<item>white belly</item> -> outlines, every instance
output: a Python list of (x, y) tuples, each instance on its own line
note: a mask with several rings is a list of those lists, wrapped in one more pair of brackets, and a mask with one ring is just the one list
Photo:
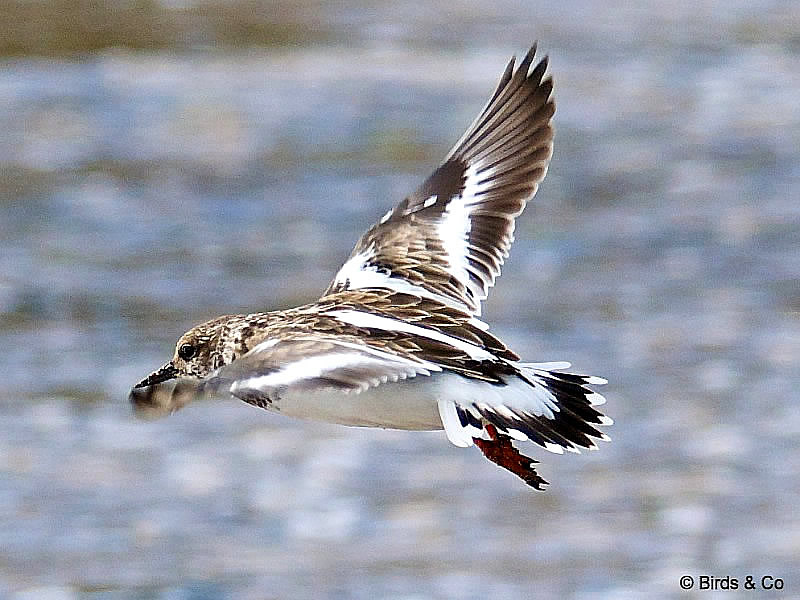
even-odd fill
[(423, 375), (398, 382), (380, 385), (359, 393), (346, 393), (335, 390), (303, 391), (290, 387), (269, 407), (284, 415), (345, 425), (411, 430), (437, 430), (443, 428), (437, 406), (437, 400), (442, 390), (441, 384), (448, 376), (441, 374)]

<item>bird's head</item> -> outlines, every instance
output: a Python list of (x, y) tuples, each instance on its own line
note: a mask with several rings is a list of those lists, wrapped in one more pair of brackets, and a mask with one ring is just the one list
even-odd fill
[(158, 418), (172, 413), (205, 394), (213, 393), (213, 386), (209, 386), (208, 376), (217, 369), (233, 361), (236, 355), (236, 349), (232, 343), (232, 325), (236, 323), (238, 315), (217, 318), (192, 328), (178, 338), (172, 359), (134, 386), (129, 396), (129, 400), (132, 404), (137, 415), (146, 418)]
[(138, 383), (133, 388), (139, 388), (153, 386), (177, 378), (203, 378), (207, 376), (214, 370), (226, 364), (224, 346), (226, 324), (229, 317), (209, 321), (192, 328), (182, 335), (177, 342), (172, 359), (160, 368)]

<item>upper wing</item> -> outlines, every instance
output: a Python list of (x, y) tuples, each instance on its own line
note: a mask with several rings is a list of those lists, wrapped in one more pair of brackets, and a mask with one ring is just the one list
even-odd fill
[(550, 77), (543, 78), (547, 67), (547, 56), (530, 70), (535, 52), (534, 45), (515, 71), (512, 57), (490, 101), (437, 170), (413, 193), (388, 213), (359, 240), (351, 256), (339, 271), (326, 293), (362, 288), (386, 288), (433, 298), (472, 314), (480, 315), (480, 304), (498, 276), (513, 240), (514, 220), (537, 190), (538, 183), (544, 178), (552, 152), (553, 130), (550, 123), (555, 110)]

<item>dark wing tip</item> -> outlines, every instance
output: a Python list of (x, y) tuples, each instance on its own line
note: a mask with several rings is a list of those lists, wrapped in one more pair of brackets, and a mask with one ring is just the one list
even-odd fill
[(533, 43), (529, 49), (526, 53), (523, 59), (520, 64), (521, 69), (525, 64), (529, 65), (532, 63), (537, 51), (538, 47), (538, 40), (533, 42)]
[[(515, 77), (519, 80), (523, 80), (540, 83), (549, 65), (549, 55), (545, 55), (531, 68), (534, 63), (538, 43), (534, 43), (519, 64), (516, 69), (513, 68), (515, 63), (515, 58), (513, 56), (501, 78), (501, 83), (507, 84), (511, 79)], [(511, 70), (511, 76), (507, 77), (509, 70)]]
[(525, 73), (526, 76), (535, 56), (536, 47), (535, 43), (522, 60), (519, 65), (518, 71)]
[(527, 78), (528, 80), (537, 84), (544, 84), (549, 81), (552, 87), (552, 78), (548, 77), (545, 81), (543, 79), (549, 65), (549, 56), (545, 55), (529, 73)]
[(516, 61), (516, 57), (512, 56), (505, 69), (488, 103), (489, 104), (495, 101), (497, 97), (501, 94), (511, 80), (514, 73), (514, 69)]

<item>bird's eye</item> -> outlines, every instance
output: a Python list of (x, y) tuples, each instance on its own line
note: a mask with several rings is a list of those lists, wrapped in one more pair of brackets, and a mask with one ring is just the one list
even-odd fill
[(197, 351), (196, 347), (191, 344), (187, 343), (181, 345), (178, 350), (178, 356), (182, 359), (187, 361), (194, 357)]

